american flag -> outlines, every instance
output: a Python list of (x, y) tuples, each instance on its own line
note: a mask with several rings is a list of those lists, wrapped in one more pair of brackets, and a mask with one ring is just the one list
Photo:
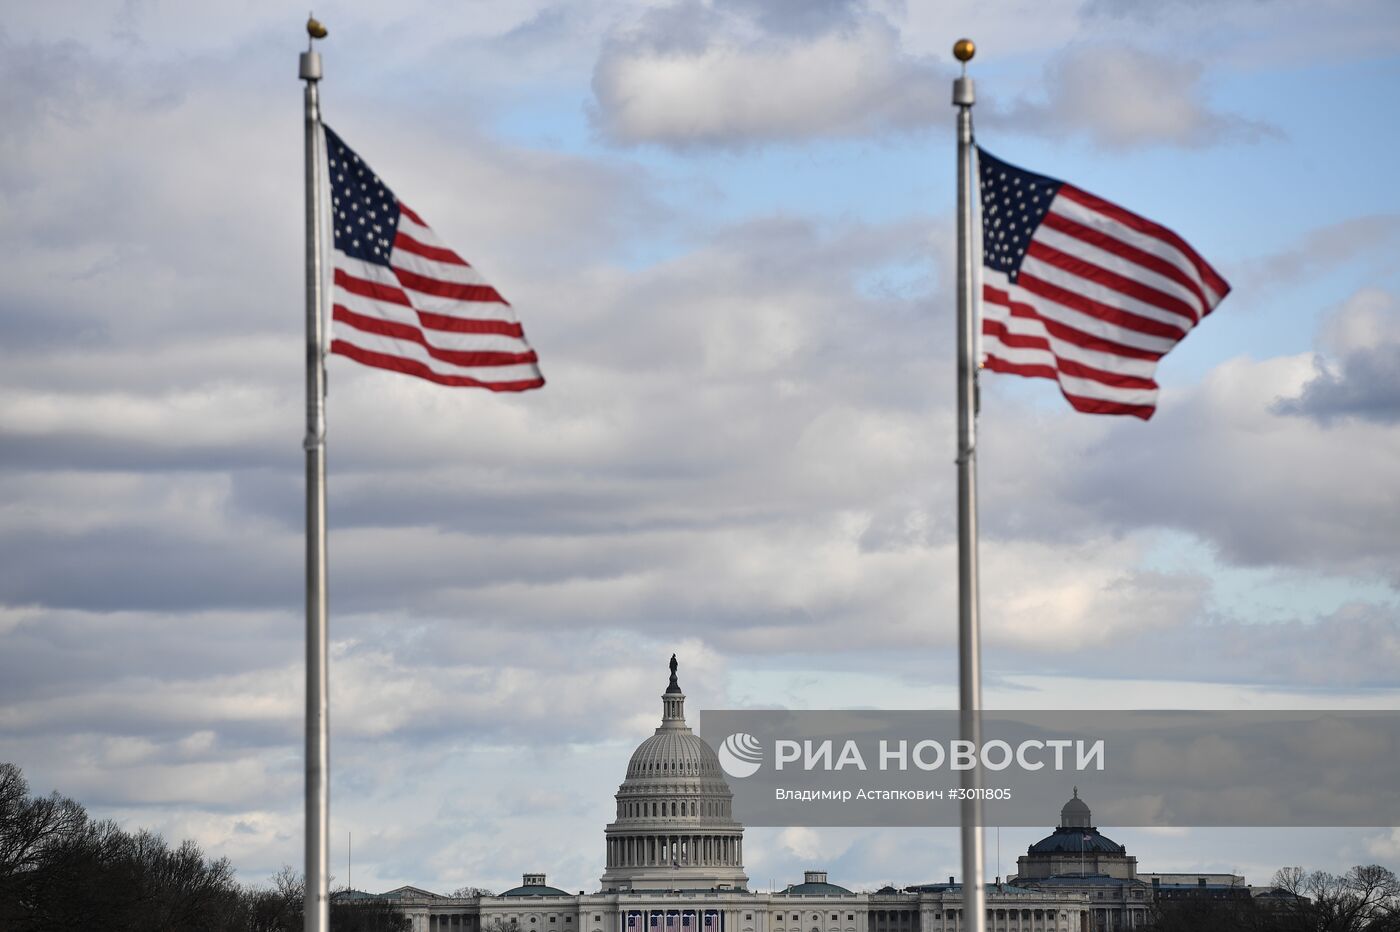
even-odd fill
[(536, 358), (510, 305), (475, 269), (440, 241), (419, 215), (400, 200), (369, 167), (328, 125), (325, 129), (333, 222), (334, 295), (331, 351), (364, 364), (400, 372), (450, 386), (482, 387), (495, 391), (523, 391), (544, 385)]
[(1227, 282), (1181, 238), (1164, 227), (1066, 183), (1009, 165), (978, 147), (984, 260), (982, 344), (986, 369), (1055, 380), (1072, 406), (1082, 412), (1152, 417), (1157, 402), (1156, 363), (1230, 291)]

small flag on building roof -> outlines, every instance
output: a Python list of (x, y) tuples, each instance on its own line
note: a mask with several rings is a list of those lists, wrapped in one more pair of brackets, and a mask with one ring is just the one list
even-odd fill
[(1066, 183), (1009, 165), (978, 147), (984, 263), (982, 339), (985, 369), (1056, 380), (1071, 405), (1081, 412), (1152, 417), (1157, 401), (1156, 364), (1229, 292), (1229, 285), (1191, 246), (1167, 228)]
[(324, 127), (328, 159), (333, 237), (334, 290), (331, 351), (368, 365), (411, 375), (448, 386), (479, 387), (495, 391), (523, 391), (544, 385), (537, 361), (511, 306), (476, 270), (440, 240), (418, 213), (402, 202), (352, 149), (329, 127)]

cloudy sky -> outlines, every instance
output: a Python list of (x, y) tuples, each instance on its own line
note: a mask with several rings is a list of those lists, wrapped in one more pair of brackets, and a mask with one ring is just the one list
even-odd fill
[[(1177, 229), (1220, 269), (1236, 290), (1160, 367), (1161, 409), (1150, 423), (1073, 414), (1048, 381), (985, 379), (980, 460), (987, 704), (1007, 708), (1400, 708), (1400, 189), (1393, 183), (1400, 81), (1400, 10), (1389, 0), (1004, 0), (641, 0), (346, 3), (323, 4), (326, 120), (513, 302), (540, 357), (549, 386), (518, 398), (444, 389), (333, 359), (329, 366), (334, 866), (341, 884), (352, 832), (355, 887), (504, 888), (536, 869), (567, 890), (595, 889), (614, 792), (631, 749), (657, 723), (668, 655), (678, 652), (690, 710), (739, 706), (945, 708), (956, 704), (951, 42), (976, 38), (979, 141), (1005, 159), (1085, 187)], [(105, 816), (198, 841), (254, 882), (301, 858), (302, 598), (302, 115), (296, 67), (305, 9), (275, 3), (9, 3), (0, 47), (0, 757)], [(1287, 863), (1336, 870), (1376, 860), (1400, 867), (1400, 832), (1390, 830), (1122, 830), (1102, 826), (1149, 870), (1241, 870), (1257, 883)], [(755, 886), (790, 882), (817, 865), (848, 886), (923, 882), (957, 872), (957, 831), (749, 830), (746, 855)], [(999, 831), (1001, 874), (1039, 831)]]

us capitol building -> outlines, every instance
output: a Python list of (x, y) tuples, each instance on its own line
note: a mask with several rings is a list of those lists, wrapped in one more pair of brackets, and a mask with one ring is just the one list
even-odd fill
[[(857, 893), (828, 881), (825, 871), (806, 871), (803, 881), (776, 892), (751, 892), (743, 864), (743, 826), (731, 816), (732, 794), (714, 750), (686, 725), (683, 694), (672, 656), (670, 682), (662, 696), (662, 723), (633, 753), (616, 796), (616, 819), (605, 828), (606, 865), (598, 892), (572, 894), (548, 885), (544, 873), (525, 873), (522, 884), (495, 896), (448, 898), (409, 885), (377, 896), (353, 891), (336, 895), (336, 899), (388, 901), (411, 919), (414, 932), (958, 932), (966, 928), (960, 884), (953, 881)], [(1030, 847), (1012, 882), (987, 885), (988, 929), (992, 932), (1095, 932), (1145, 925), (1154, 890), (1122, 848), (1098, 836), (1076, 791), (1055, 834)], [(1080, 850), (1081, 839), (1093, 834), (1089, 853)], [(1084, 872), (1085, 853), (1095, 866), (1094, 876)]]

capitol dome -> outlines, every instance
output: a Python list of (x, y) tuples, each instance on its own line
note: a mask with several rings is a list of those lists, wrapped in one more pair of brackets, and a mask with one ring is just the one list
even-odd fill
[(745, 889), (747, 881), (742, 864), (743, 827), (731, 818), (732, 795), (714, 750), (689, 728), (684, 719), (684, 696), (677, 679), (678, 662), (672, 656), (670, 682), (662, 695), (663, 717), (654, 734), (640, 744), (630, 758), (624, 780), (617, 793), (616, 820), (606, 827), (607, 868), (602, 878), (602, 890)]
[(634, 752), (629, 762), (626, 774), (628, 779), (640, 779), (659, 775), (724, 779), (716, 753), (700, 737), (689, 730), (658, 729), (656, 734), (646, 739)]

